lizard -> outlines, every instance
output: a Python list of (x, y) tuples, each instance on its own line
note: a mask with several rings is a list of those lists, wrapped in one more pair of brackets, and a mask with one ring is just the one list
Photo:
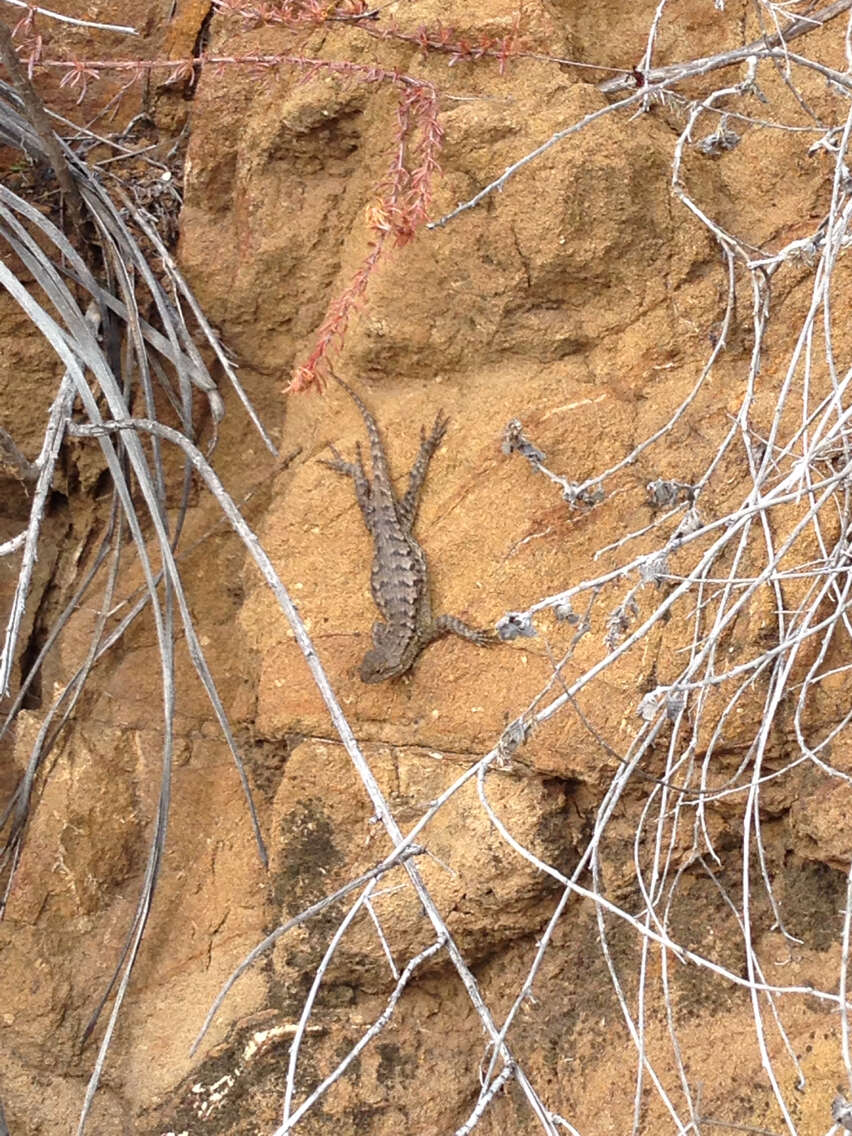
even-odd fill
[(410, 471), (407, 491), (400, 500), (394, 491), (384, 446), (375, 418), (356, 391), (332, 371), (333, 377), (353, 400), (363, 420), (369, 444), (372, 480), (365, 473), (360, 444), (356, 444), (355, 462), (346, 461), (331, 444), (332, 460), (319, 459), (330, 469), (353, 479), (357, 501), (364, 521), (375, 545), (371, 573), (371, 593), (383, 620), (373, 623), (372, 644), (361, 662), (359, 673), (363, 683), (377, 683), (400, 675), (409, 670), (422, 650), (433, 640), (451, 633), (482, 646), (494, 642), (491, 632), (472, 628), (457, 617), (445, 615), (434, 618), (431, 607), (426, 556), (412, 533), (420, 495), (431, 458), (444, 437), (449, 421), (439, 410), (429, 435), (422, 427), (419, 452)]

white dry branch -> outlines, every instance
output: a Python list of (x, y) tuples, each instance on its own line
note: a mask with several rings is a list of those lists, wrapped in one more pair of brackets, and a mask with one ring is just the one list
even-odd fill
[[(835, 162), (830, 207), (811, 235), (774, 252), (756, 248), (720, 224), (688, 188), (683, 158), (699, 142), (698, 123), (760, 93), (760, 60), (782, 61), (789, 82), (795, 84), (798, 67), (825, 74), (848, 103), (849, 77), (787, 49), (780, 19), (776, 35), (736, 53), (655, 70), (648, 67), (663, 3), (657, 9), (645, 60), (646, 94), (737, 61), (748, 65), (741, 79), (684, 105), (686, 122), (674, 149), (672, 187), (677, 198), (714, 236), (724, 255), (728, 301), (721, 332), (692, 392), (661, 427), (621, 462), (577, 486), (580, 491), (609, 486), (620, 471), (659, 442), (690, 412), (726, 345), (735, 292), (750, 288), (754, 343), (740, 408), (707, 469), (689, 478), (689, 524), (673, 525), (674, 515), (610, 544), (608, 554), (669, 524), (670, 535), (639, 556), (502, 617), (505, 625), (527, 635), (542, 610), (570, 611), (578, 596), (590, 596), (603, 649), (600, 659), (527, 720), (531, 728), (594, 692), (596, 682), (677, 610), (694, 628), (681, 671), (641, 699), (638, 725), (598, 813), (598, 826), (581, 864), (590, 869), (603, 953), (637, 1057), (633, 1133), (643, 1131), (645, 1076), (679, 1132), (701, 1132), (697, 1093), (678, 1055), (679, 1101), (654, 1068), (646, 1045), (646, 1015), (653, 988), (649, 950), (656, 933), (662, 940), (662, 995), (674, 1054), (682, 1053), (669, 984), (668, 952), (690, 960), (668, 931), (685, 874), (672, 853), (692, 844), (685, 861), (711, 877), (739, 927), (759, 1058), (784, 1131), (799, 1133), (785, 1085), (791, 1068), (799, 1091), (806, 1087), (801, 1066), (784, 1024), (787, 1002), (795, 994), (767, 984), (755, 939), (754, 890), (758, 885), (774, 914), (777, 928), (792, 942), (765, 858), (760, 791), (804, 762), (848, 784), (850, 774), (830, 761), (831, 746), (850, 725), (850, 713), (815, 738), (808, 712), (817, 686), (830, 674), (849, 674), (850, 664), (825, 665), (852, 637), (848, 612), (852, 558), (850, 433), (852, 360), (836, 358), (837, 320), (832, 293), (837, 270), (851, 242), (852, 178), (847, 167), (852, 117), (819, 129)], [(608, 945), (608, 910), (599, 852), (611, 805), (620, 798), (639, 761), (665, 743), (666, 771), (649, 793), (634, 843), (634, 872), (644, 907), (637, 994), (630, 998)], [(786, 358), (768, 430), (757, 428), (754, 407), (758, 378), (770, 358), (771, 284), (776, 274), (812, 268), (811, 301), (791, 354)], [(741, 881), (737, 898), (727, 892), (709, 865), (720, 861), (707, 825), (706, 807), (721, 796), (742, 798)], [(724, 659), (734, 622), (767, 587), (772, 597), (774, 643), (728, 665)], [(762, 699), (760, 723), (735, 773), (714, 784), (714, 759), (724, 751), (725, 729), (746, 697)], [(740, 502), (725, 514), (703, 519), (701, 504), (724, 457), (745, 454), (750, 482)], [(852, 897), (848, 891), (843, 931), (837, 1061), (852, 1086), (848, 1027), (847, 970)], [(785, 715), (790, 718), (797, 746), (781, 769), (767, 765), (773, 728)], [(486, 803), (483, 766), (479, 777), (483, 806), (508, 845), (534, 862)], [(839, 3), (794, 23), (797, 35), (849, 9)], [(444, 220), (472, 206), (523, 168), (527, 156)], [(516, 450), (536, 465), (536, 439), (523, 438), (520, 423), (512, 423)], [(531, 988), (535, 969), (521, 987), (508, 1023)], [(721, 706), (708, 697), (715, 690), (731, 692)], [(670, 588), (662, 599), (652, 594), (663, 580)], [(779, 1068), (778, 1038), (789, 1065)], [(563, 486), (571, 479), (543, 470)], [(569, 137), (569, 126), (547, 144)], [(624, 86), (612, 80), (604, 86), (615, 92)]]
[(29, 3), (28, 0), (2, 0), (3, 3), (25, 10), (28, 14), (41, 15), (61, 23), (89, 28), (95, 30), (112, 31), (134, 36), (139, 35), (138, 30), (132, 26), (108, 24), (74, 17)]

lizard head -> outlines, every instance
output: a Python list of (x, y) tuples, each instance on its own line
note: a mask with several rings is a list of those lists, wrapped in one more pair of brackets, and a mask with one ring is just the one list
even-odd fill
[(366, 652), (360, 666), (359, 673), (362, 682), (372, 684), (384, 681), (400, 673), (405, 668), (400, 665), (399, 660), (393, 658), (379, 648), (372, 648)]

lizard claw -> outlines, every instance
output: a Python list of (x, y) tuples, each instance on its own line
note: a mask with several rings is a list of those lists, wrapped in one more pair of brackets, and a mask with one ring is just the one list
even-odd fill
[(491, 646), (496, 645), (499, 641), (498, 637), (492, 629), (477, 629), (474, 634), (471, 641), (480, 646)]
[(454, 634), (479, 646), (487, 646), (494, 645), (498, 640), (494, 632), (490, 629), (476, 629), (471, 627), (458, 618), (450, 615), (443, 615), (434, 621), (433, 626), (436, 634), (440, 635), (447, 634)]
[[(434, 450), (440, 444), (446, 432), (449, 422), (449, 418), (445, 416), (442, 409), (437, 414), (431, 431), (428, 437), (429, 444)], [(421, 442), (427, 442), (427, 437), (425, 431), (425, 427), (421, 427)]]
[(336, 472), (349, 474), (352, 463), (347, 462), (333, 444), (329, 443), (328, 446), (332, 454), (332, 459), (326, 459), (322, 458), (318, 459), (320, 463)]

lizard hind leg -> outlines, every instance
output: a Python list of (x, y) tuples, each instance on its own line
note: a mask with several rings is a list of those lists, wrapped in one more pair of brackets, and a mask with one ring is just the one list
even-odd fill
[(408, 488), (399, 505), (400, 520), (410, 532), (416, 517), (421, 492), (431, 458), (443, 439), (450, 419), (443, 415), (443, 411), (438, 411), (430, 435), (426, 434), (425, 427), (421, 428), (421, 439), (420, 448), (410, 472)]
[(332, 454), (332, 460), (319, 458), (320, 463), (333, 471), (352, 478), (355, 486), (357, 501), (368, 530), (372, 532), (373, 524), (373, 515), (370, 482), (364, 470), (360, 445), (356, 445), (356, 460), (353, 462), (345, 460), (333, 444), (329, 443), (329, 448)]
[(357, 470), (355, 463), (350, 462), (343, 458), (341, 454), (333, 444), (329, 443), (328, 447), (332, 454), (332, 459), (320, 458), (318, 459), (321, 464), (343, 475), (355, 477)]

